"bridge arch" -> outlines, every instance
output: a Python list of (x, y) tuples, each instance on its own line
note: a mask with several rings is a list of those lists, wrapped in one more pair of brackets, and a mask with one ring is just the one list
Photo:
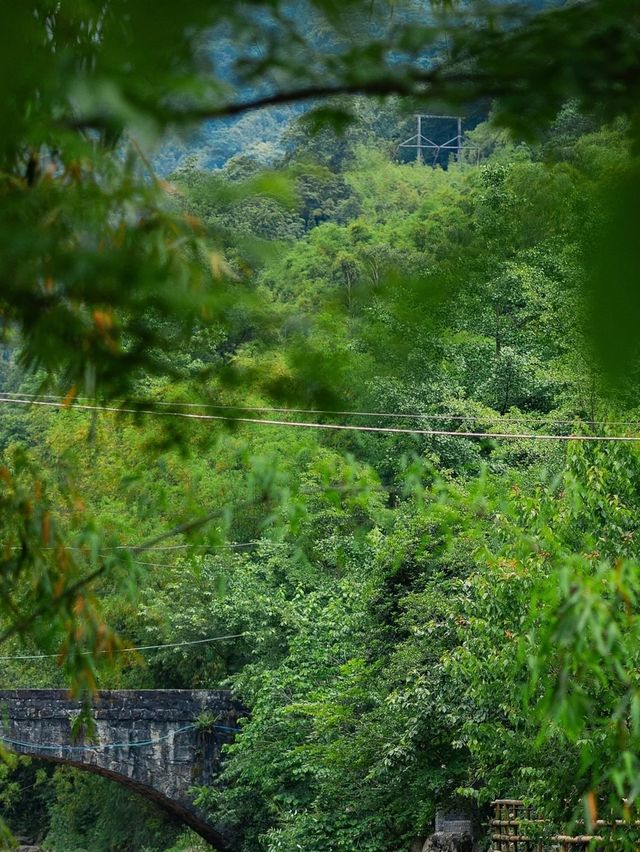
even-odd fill
[[(73, 726), (82, 708), (80, 702), (71, 698), (66, 690), (19, 689), (0, 691), (0, 742), (14, 752), (96, 773), (115, 781), (152, 800), (193, 829), (217, 849), (229, 850), (231, 841), (230, 832), (223, 826), (214, 826), (193, 802), (191, 788), (211, 784), (220, 771), (222, 746), (233, 738), (240, 709), (226, 690), (113, 690), (98, 692), (93, 701), (94, 738), (74, 738)], [(204, 716), (214, 722), (205, 729), (197, 721)]]

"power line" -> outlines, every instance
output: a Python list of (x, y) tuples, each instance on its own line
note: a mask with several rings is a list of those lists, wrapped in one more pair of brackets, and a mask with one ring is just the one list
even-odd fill
[[(185, 544), (158, 546), (147, 549), (150, 550), (159, 550), (196, 549), (208, 549), (212, 550), (219, 549), (241, 549), (260, 545), (266, 543), (277, 545), (281, 545), (281, 542), (275, 542), (268, 540), (255, 540), (247, 542), (230, 542), (218, 545), (200, 544)], [(103, 550), (109, 550), (128, 549), (136, 546), (134, 545), (118, 545), (111, 548), (103, 548)]]
[[(168, 563), (163, 563), (148, 561), (135, 560), (132, 562), (136, 565), (151, 567), (156, 567), (167, 568), (176, 567)], [(204, 557), (208, 554), (203, 554)]]
[[(223, 545), (219, 545), (211, 547), (208, 545), (177, 545), (173, 547), (156, 548), (160, 550), (167, 550), (187, 548), (191, 547), (206, 548), (213, 550), (218, 549), (243, 549), (251, 547), (256, 547), (264, 543), (268, 543), (272, 545), (282, 547), (286, 545), (282, 542), (272, 542), (267, 539), (262, 541), (258, 541), (243, 543), (231, 543), (227, 546)], [(162, 563), (138, 560), (134, 560), (135, 564), (156, 567), (172, 567), (166, 563)], [(107, 552), (110, 550), (123, 549), (123, 546), (117, 546), (113, 548), (105, 548), (99, 552)], [(209, 554), (205, 552), (200, 556), (206, 556)], [(73, 548), (77, 550), (81, 550), (81, 548)]]
[[(155, 745), (187, 731), (196, 729), (198, 724), (191, 724), (170, 732), (162, 736), (140, 741), (98, 744), (92, 745), (81, 745), (46, 743), (39, 743), (27, 742), (13, 739), (0, 735), (0, 741), (10, 745), (38, 751), (58, 751), (62, 750), (75, 751), (103, 751), (122, 748), (127, 749)], [(215, 724), (208, 727), (234, 734), (242, 729)]]
[[(110, 650), (101, 650), (94, 653), (98, 654), (129, 653), (151, 650), (185, 647), (244, 637), (248, 633), (241, 633), (222, 636), (211, 637), (203, 639), (173, 643), (164, 643), (152, 645), (138, 646), (123, 648), (117, 648)], [(55, 658), (59, 658), (59, 653), (52, 654), (14, 655), (0, 656), (0, 661), (21, 660), (34, 660)], [(86, 651), (81, 651), (81, 655), (90, 655), (94, 652)]]
[(134, 742), (125, 742), (91, 746), (89, 745), (80, 745), (26, 742), (9, 738), (0, 735), (0, 741), (4, 742), (10, 745), (31, 749), (49, 751), (69, 750), (74, 751), (94, 751), (121, 748), (129, 748), (153, 745), (171, 738), (172, 737), (197, 727), (195, 724), (190, 724), (157, 738)]
[(79, 404), (68, 406), (55, 402), (0, 398), (0, 403), (34, 405), (53, 407), (59, 409), (75, 409), (89, 411), (101, 411), (115, 413), (142, 414), (154, 416), (169, 416), (198, 421), (212, 421), (282, 427), (316, 429), (339, 431), (351, 431), (367, 433), (400, 434), (442, 437), (545, 441), (573, 441), (606, 443), (611, 442), (640, 442), (640, 436), (630, 436), (584, 435), (578, 434), (560, 435), (529, 433), (480, 432), (467, 430), (422, 429), (398, 427), (367, 426), (351, 424), (335, 424), (301, 421), (291, 421), (272, 419), (199, 414), (173, 411), (159, 411), (152, 409), (139, 409)]
[[(261, 544), (268, 543), (277, 546), (284, 546), (284, 542), (274, 542), (266, 539), (247, 542), (229, 542), (217, 545), (198, 544), (159, 545), (151, 547), (145, 549), (148, 551), (166, 551), (182, 549), (198, 549), (213, 550), (242, 549), (257, 546)], [(106, 547), (102, 547), (98, 552), (99, 555), (118, 550), (135, 550), (138, 544), (123, 544)], [(61, 550), (77, 552), (85, 552), (88, 548), (79, 546), (64, 546)], [(162, 563), (145, 562), (138, 560), (134, 560), (137, 564), (156, 565), (164, 568)], [(14, 545), (9, 548), (11, 550), (19, 550), (22, 548), (18, 545)], [(52, 547), (46, 547), (41, 550), (57, 550), (60, 548)]]
[[(138, 554), (150, 549), (161, 542), (183, 534), (187, 534), (208, 524), (222, 514), (224, 508), (218, 508), (212, 511), (193, 519), (184, 522), (132, 548), (132, 553)], [(83, 577), (62, 590), (55, 598), (56, 602), (71, 598), (81, 589), (85, 587), (103, 574), (107, 568), (107, 564), (102, 564)], [(18, 631), (24, 630), (32, 621), (47, 613), (48, 605), (45, 601), (33, 609), (27, 620), (17, 619), (0, 634), (0, 645)]]
[[(466, 422), (472, 420), (498, 421), (505, 423), (537, 423), (553, 425), (572, 425), (578, 422), (585, 425), (636, 426), (640, 425), (640, 420), (618, 420), (570, 418), (552, 418), (541, 415), (508, 417), (504, 415), (474, 414), (463, 415), (444, 412), (402, 412), (368, 411), (261, 406), (251, 406), (239, 404), (217, 404), (201, 402), (191, 402), (150, 400), (146, 403), (164, 407), (177, 406), (185, 408), (199, 408), (212, 410), (275, 413), (309, 414), (373, 418), (418, 420), (425, 419)], [(0, 393), (0, 402), (9, 397), (13, 401), (24, 401), (18, 398), (24, 397), (30, 400), (68, 400), (66, 396), (17, 393)], [(78, 396), (75, 400), (90, 401), (94, 398)], [(71, 403), (62, 407), (73, 407)], [(117, 408), (123, 411), (129, 410)]]

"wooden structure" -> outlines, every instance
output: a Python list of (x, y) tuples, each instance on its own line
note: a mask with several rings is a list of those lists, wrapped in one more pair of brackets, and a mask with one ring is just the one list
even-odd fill
[(547, 820), (537, 818), (531, 807), (519, 800), (502, 799), (492, 802), (493, 816), (491, 823), (491, 852), (545, 852), (550, 849), (559, 852), (582, 852), (587, 850), (640, 849), (640, 833), (638, 824), (620, 821), (610, 822), (598, 820), (595, 825), (597, 834), (567, 835), (554, 833)]

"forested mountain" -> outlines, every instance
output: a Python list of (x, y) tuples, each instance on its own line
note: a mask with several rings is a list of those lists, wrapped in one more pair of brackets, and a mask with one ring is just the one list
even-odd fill
[[(195, 160), (199, 168), (210, 170), (222, 168), (230, 158), (240, 155), (248, 155), (263, 166), (273, 166), (285, 152), (296, 147), (289, 136), (296, 133), (296, 120), (310, 108), (308, 104), (294, 103), (282, 106), (272, 105), (232, 117), (205, 122), (197, 128), (166, 138), (154, 153), (153, 164), (159, 174), (167, 175)], [(244, 60), (257, 61), (266, 57), (268, 49), (256, 42), (239, 42), (230, 37), (228, 29), (223, 26), (203, 34), (198, 52), (212, 63), (220, 80), (230, 87), (238, 87), (240, 100), (250, 101), (277, 89), (277, 74), (271, 79), (253, 77), (248, 82), (236, 73), (236, 64)], [(393, 29), (398, 26), (424, 25), (434, 18), (430, 0), (406, 0), (400, 3), (387, 5), (382, 15), (362, 15), (357, 12), (349, 18), (349, 40), (356, 39), (365, 45), (373, 38), (380, 41), (391, 40)], [(303, 33), (317, 55), (339, 51), (348, 41), (328, 26), (322, 15), (306, 0), (284, 4), (284, 14), (294, 33)], [(385, 140), (398, 158), (407, 159), (415, 156), (415, 151), (400, 151), (397, 146), (415, 133), (414, 119), (393, 109), (383, 109), (379, 103), (375, 111), (376, 133), (379, 141)], [(423, 129), (425, 137), (443, 142), (455, 135), (455, 123), (443, 125), (440, 121), (425, 119)], [(480, 101), (466, 105), (462, 112), (468, 131), (488, 114), (489, 101)], [(526, 0), (521, 7), (535, 11), (555, 5), (555, 0)], [(363, 130), (361, 111), (367, 106), (361, 103), (358, 112)], [(440, 156), (439, 163), (446, 166), (446, 158)], [(424, 61), (432, 61), (427, 51)]]

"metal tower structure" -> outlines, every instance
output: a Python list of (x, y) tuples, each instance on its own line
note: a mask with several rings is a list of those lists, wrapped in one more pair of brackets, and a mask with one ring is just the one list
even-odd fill
[[(416, 149), (416, 162), (424, 162), (424, 151), (434, 151), (432, 165), (436, 165), (440, 153), (444, 151), (455, 151), (456, 161), (461, 162), (462, 150), (476, 151), (476, 163), (479, 159), (479, 147), (463, 144), (462, 129), (463, 120), (461, 116), (456, 116), (429, 114), (416, 114), (417, 128), (416, 134), (400, 144), (398, 148)], [(456, 121), (457, 134), (443, 142), (437, 142), (423, 134), (423, 120), (434, 120), (450, 122)]]

